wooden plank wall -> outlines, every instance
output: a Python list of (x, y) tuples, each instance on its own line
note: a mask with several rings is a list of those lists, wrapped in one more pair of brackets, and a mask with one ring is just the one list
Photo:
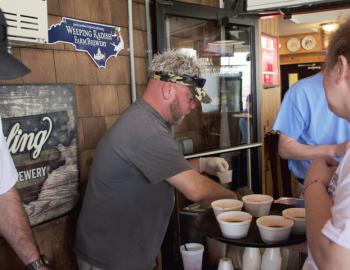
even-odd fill
[[(86, 53), (76, 52), (72, 46), (61, 43), (54, 45), (45, 45), (16, 48), (12, 49), (14, 55), (33, 71), (29, 74), (22, 78), (11, 81), (0, 81), (0, 84), (33, 84), (70, 83), (75, 85), (79, 144), (80, 180), (83, 187), (88, 177), (94, 150), (101, 137), (119, 116), (131, 103), (130, 71), (128, 46), (128, 23), (127, 0), (48, 0), (49, 25), (59, 22), (63, 16), (78, 19), (100, 23), (121, 26), (126, 49), (121, 52), (118, 57), (108, 60), (106, 69), (98, 69), (97, 67)], [(52, 270), (76, 270), (75, 258), (73, 252), (73, 247), (76, 217), (77, 213), (73, 213), (33, 228), (42, 252), (50, 258), (53, 264)], [(146, 83), (146, 30), (144, 0), (133, 0), (133, 15), (136, 76), (138, 94), (142, 92)], [(0, 270), (14, 270), (23, 269), (23, 266), (10, 247), (4, 241), (0, 241)]]
[[(265, 134), (271, 131), (274, 122), (279, 109), (281, 97), (281, 88), (279, 87), (264, 89), (261, 86), (260, 90), (261, 98), (261, 138), (264, 138)], [(278, 17), (270, 17), (266, 18), (260, 19), (259, 23), (260, 33), (263, 33), (277, 37), (279, 36), (278, 29)], [(272, 184), (271, 169), (267, 161), (267, 155), (265, 146), (263, 144), (263, 160), (262, 158), (263, 166), (263, 180), (263, 193), (268, 194), (272, 194)], [(262, 70), (261, 66), (258, 70)], [(261, 49), (261, 43), (260, 46)]]

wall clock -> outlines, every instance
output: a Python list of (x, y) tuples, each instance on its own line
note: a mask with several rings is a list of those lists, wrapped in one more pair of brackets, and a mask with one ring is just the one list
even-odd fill
[(288, 38), (287, 45), (287, 49), (292, 52), (298, 51), (299, 50), (301, 46), (300, 41), (298, 38), (290, 38), (289, 40)]
[(306, 50), (310, 50), (314, 48), (315, 48), (316, 44), (316, 38), (315, 40), (314, 36), (308, 35), (306, 36), (302, 39), (301, 45), (303, 49), (304, 48)]

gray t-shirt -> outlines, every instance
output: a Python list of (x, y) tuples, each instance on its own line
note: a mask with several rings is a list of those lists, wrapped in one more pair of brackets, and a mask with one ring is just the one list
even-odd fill
[(192, 168), (178, 150), (175, 142), (171, 135), (170, 129), (159, 113), (141, 99), (135, 103), (123, 114), (102, 139), (96, 149), (85, 196), (77, 227), (76, 246), (77, 255), (91, 264), (106, 270), (114, 269), (123, 270), (152, 269), (157, 253), (158, 253), (168, 225), (174, 202), (173, 187), (165, 179)]

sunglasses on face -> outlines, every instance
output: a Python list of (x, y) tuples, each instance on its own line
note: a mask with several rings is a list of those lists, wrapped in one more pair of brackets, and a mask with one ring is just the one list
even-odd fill
[(176, 75), (171, 73), (156, 71), (153, 76), (159, 76), (158, 80), (159, 79), (163, 81), (167, 81), (177, 83), (179, 83), (195, 87), (203, 88), (206, 82), (206, 79), (198, 77), (199, 76), (192, 76), (184, 74), (180, 75)]
[(195, 76), (183, 75), (180, 76), (183, 78), (183, 82), (191, 85), (196, 87), (203, 88), (206, 82), (206, 79)]

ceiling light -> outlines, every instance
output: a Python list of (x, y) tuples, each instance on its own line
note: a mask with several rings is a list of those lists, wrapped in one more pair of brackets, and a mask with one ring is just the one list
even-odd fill
[(333, 33), (334, 32), (338, 29), (339, 25), (338, 23), (334, 22), (328, 22), (330, 23), (326, 23), (320, 24), (323, 49), (327, 49), (328, 45), (329, 45), (330, 39)]
[(336, 31), (338, 29), (339, 25), (338, 23), (333, 22), (331, 23), (326, 23), (320, 24), (320, 26), (323, 31), (328, 33)]

